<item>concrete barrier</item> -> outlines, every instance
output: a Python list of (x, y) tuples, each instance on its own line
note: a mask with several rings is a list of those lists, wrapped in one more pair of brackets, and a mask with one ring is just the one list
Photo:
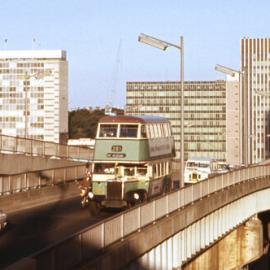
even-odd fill
[(6, 175), (13, 174), (22, 173), (30, 171), (42, 170), (55, 168), (71, 166), (83, 164), (82, 162), (68, 160), (62, 159), (54, 159), (42, 157), (33, 156), (29, 156), (21, 154), (4, 154), (0, 153), (0, 174)]
[(79, 196), (78, 182), (73, 182), (71, 183), (61, 184), (53, 186), (38, 188), (40, 189), (31, 190), (24, 192), (19, 192), (11, 195), (1, 196), (0, 199), (0, 207), (4, 212), (9, 213), (25, 209), (32, 207), (43, 205), (53, 202), (74, 197)]
[(36, 268), (36, 264), (35, 260), (34, 260), (30, 258), (24, 258), (19, 261), (5, 268), (5, 270), (35, 270)]

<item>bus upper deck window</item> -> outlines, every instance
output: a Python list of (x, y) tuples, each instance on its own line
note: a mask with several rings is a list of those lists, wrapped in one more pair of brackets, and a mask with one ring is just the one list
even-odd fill
[(100, 126), (100, 130), (99, 137), (116, 137), (117, 135), (117, 125), (103, 124), (101, 125)]
[(120, 137), (124, 137), (137, 138), (138, 125), (125, 125), (125, 124), (120, 126)]

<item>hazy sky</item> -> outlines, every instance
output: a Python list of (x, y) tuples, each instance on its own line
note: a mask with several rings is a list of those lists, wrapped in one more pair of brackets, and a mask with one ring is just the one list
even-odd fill
[(19, 50), (30, 49), (63, 49), (67, 51), (69, 66), (69, 108), (89, 106), (103, 106), (109, 103), (122, 108), (125, 104), (126, 81), (156, 81), (179, 80), (179, 51), (173, 47), (164, 52), (138, 42), (137, 38), (141, 32), (174, 43), (178, 43), (182, 34), (184, 36), (185, 48), (185, 80), (213, 80), (225, 77), (213, 70), (216, 63), (239, 69), (240, 39), (244, 37), (256, 38), (263, 37), (270, 37), (269, 21), (270, 1), (266, 0), (176, 0), (161, 1), (157, 0), (57, 0), (0, 0), (0, 49)]

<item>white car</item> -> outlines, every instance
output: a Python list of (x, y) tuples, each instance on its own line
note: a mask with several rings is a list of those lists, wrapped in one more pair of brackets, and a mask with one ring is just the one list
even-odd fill
[(7, 215), (5, 213), (4, 214), (2, 210), (0, 210), (0, 231), (4, 229), (6, 227), (7, 223)]

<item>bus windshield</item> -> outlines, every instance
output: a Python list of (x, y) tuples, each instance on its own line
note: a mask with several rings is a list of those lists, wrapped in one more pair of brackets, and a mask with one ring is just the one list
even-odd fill
[(117, 125), (113, 124), (104, 124), (100, 125), (100, 128), (99, 137), (116, 137), (117, 135)]
[(124, 124), (120, 126), (120, 137), (128, 137), (135, 138), (137, 137), (138, 125), (128, 125)]

